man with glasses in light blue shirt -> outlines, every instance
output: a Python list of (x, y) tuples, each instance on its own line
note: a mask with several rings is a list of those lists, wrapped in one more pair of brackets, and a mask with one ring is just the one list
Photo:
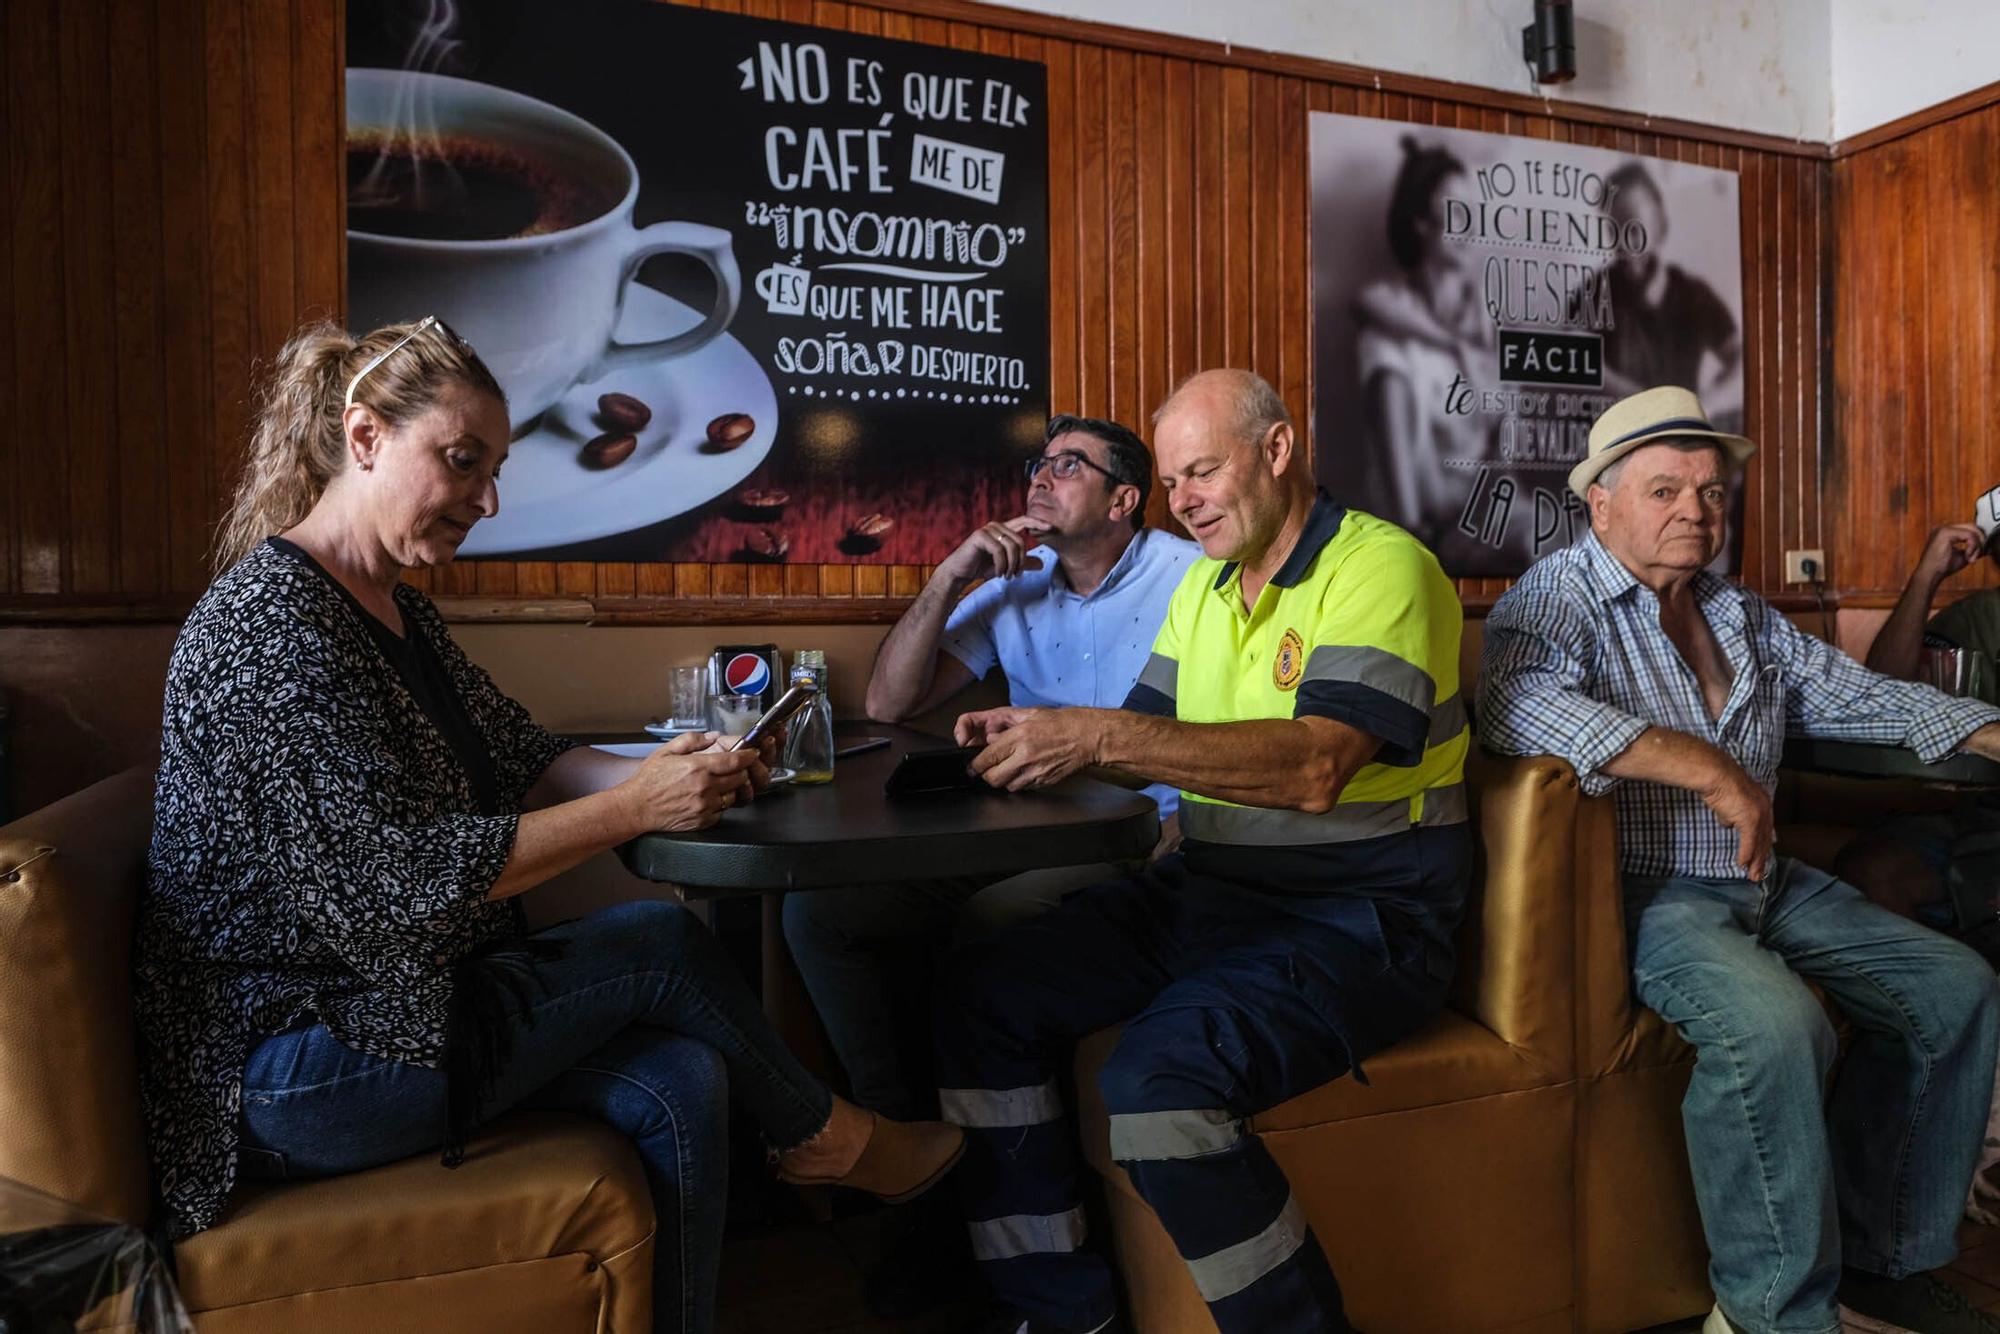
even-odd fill
[[(1023, 514), (974, 531), (943, 563), (883, 643), (868, 684), (866, 710), (878, 722), (901, 722), (946, 702), (998, 665), (1014, 705), (1119, 707), (1141, 674), (1175, 588), (1201, 550), (1192, 542), (1143, 524), (1154, 473), (1150, 451), (1130, 429), (1112, 421), (1059, 415), (1048, 423), (1043, 451), (1027, 461), (1028, 490)], [(783, 912), (786, 938), (861, 1105), (885, 1114), (930, 1101), (905, 1073), (895, 1019), (899, 976), (906, 996), (924, 996), (909, 980), (949, 937), (979, 935), (1052, 908), (1064, 893), (1110, 878), (1116, 868), (1096, 864), (1030, 872), (991, 884), (970, 880), (789, 895)], [(1161, 807), (1163, 851), (1177, 841), (1174, 790), (1161, 786), (1145, 789)], [(954, 1222), (943, 1233), (963, 1236)]]

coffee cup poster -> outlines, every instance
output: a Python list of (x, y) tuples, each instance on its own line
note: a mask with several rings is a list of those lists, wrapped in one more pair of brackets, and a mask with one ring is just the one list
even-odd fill
[[(1315, 439), (1319, 473), (1341, 500), (1397, 522), (1419, 536), (1457, 577), (1509, 577), (1589, 531), (1587, 511), (1567, 487), (1566, 473), (1585, 454), (1590, 424), (1605, 407), (1637, 389), (1672, 383), (1694, 389), (1718, 430), (1741, 430), (1744, 404), (1739, 189), (1734, 172), (1548, 141), (1315, 112), (1310, 118), (1315, 334)], [(1734, 487), (1719, 570), (1735, 570), (1741, 554), (1741, 485)]]
[(476, 526), (459, 554), (624, 561), (935, 562), (978, 524), (1019, 507), (1022, 462), (1039, 449), (1049, 405), (1046, 70), (1036, 63), (635, 0), (353, 0), (346, 14), (348, 322), (356, 331), (435, 314), (479, 350), (507, 393), (514, 438), (499, 484), (500, 512)]

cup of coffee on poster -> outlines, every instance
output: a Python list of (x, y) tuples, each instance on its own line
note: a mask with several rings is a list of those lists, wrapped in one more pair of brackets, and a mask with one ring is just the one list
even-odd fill
[[(349, 324), (360, 330), (435, 313), (477, 349), (507, 393), (516, 431), (535, 420), (573, 383), (596, 379), (618, 367), (652, 363), (691, 352), (716, 338), (734, 317), (741, 298), (741, 279), (727, 230), (678, 220), (634, 227), (639, 174), (626, 150), (592, 124), (554, 105), (493, 85), (431, 73), (351, 68), (347, 71)], [(689, 255), (710, 269), (715, 285), (714, 303), (697, 326), (651, 342), (617, 343), (612, 333), (642, 261), (662, 252)]]

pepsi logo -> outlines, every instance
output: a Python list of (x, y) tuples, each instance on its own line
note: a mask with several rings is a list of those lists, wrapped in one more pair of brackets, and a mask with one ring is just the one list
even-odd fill
[(752, 653), (739, 653), (730, 658), (723, 669), (724, 684), (730, 692), (744, 694), (763, 694), (772, 683), (769, 665), (762, 656)]

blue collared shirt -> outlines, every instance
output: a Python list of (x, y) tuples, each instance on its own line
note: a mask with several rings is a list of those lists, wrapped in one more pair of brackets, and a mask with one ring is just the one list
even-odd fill
[(1740, 878), (1738, 837), (1692, 791), (1649, 782), (1619, 780), (1601, 771), (1652, 725), (1689, 733), (1728, 752), (1768, 792), (1774, 791), (1785, 735), (1907, 746), (1927, 763), (1949, 756), (1974, 730), (2000, 719), (2000, 709), (1871, 672), (1843, 653), (1800, 630), (1759, 596), (1703, 570), (1690, 588), (1735, 675), (1719, 720), (1709, 714), (1699, 680), (1659, 624), (1659, 599), (1592, 535), (1539, 561), (1497, 602), (1486, 623), (1478, 709), (1479, 736), (1487, 746), (1504, 754), (1554, 754), (1572, 763), (1587, 794), (1616, 793), (1622, 868), (1629, 875)]
[[(1141, 674), (1175, 589), (1201, 552), (1198, 545), (1155, 528), (1138, 531), (1098, 587), (1086, 596), (1075, 593), (1062, 573), (1055, 551), (1043, 545), (1033, 549), (1043, 566), (1008, 579), (989, 579), (970, 592), (951, 613), (940, 646), (978, 678), (998, 664), (1007, 677), (1010, 703), (1021, 706), (1120, 708)], [(1175, 811), (1179, 794), (1168, 784), (1145, 788), (1159, 806), (1162, 820)]]

